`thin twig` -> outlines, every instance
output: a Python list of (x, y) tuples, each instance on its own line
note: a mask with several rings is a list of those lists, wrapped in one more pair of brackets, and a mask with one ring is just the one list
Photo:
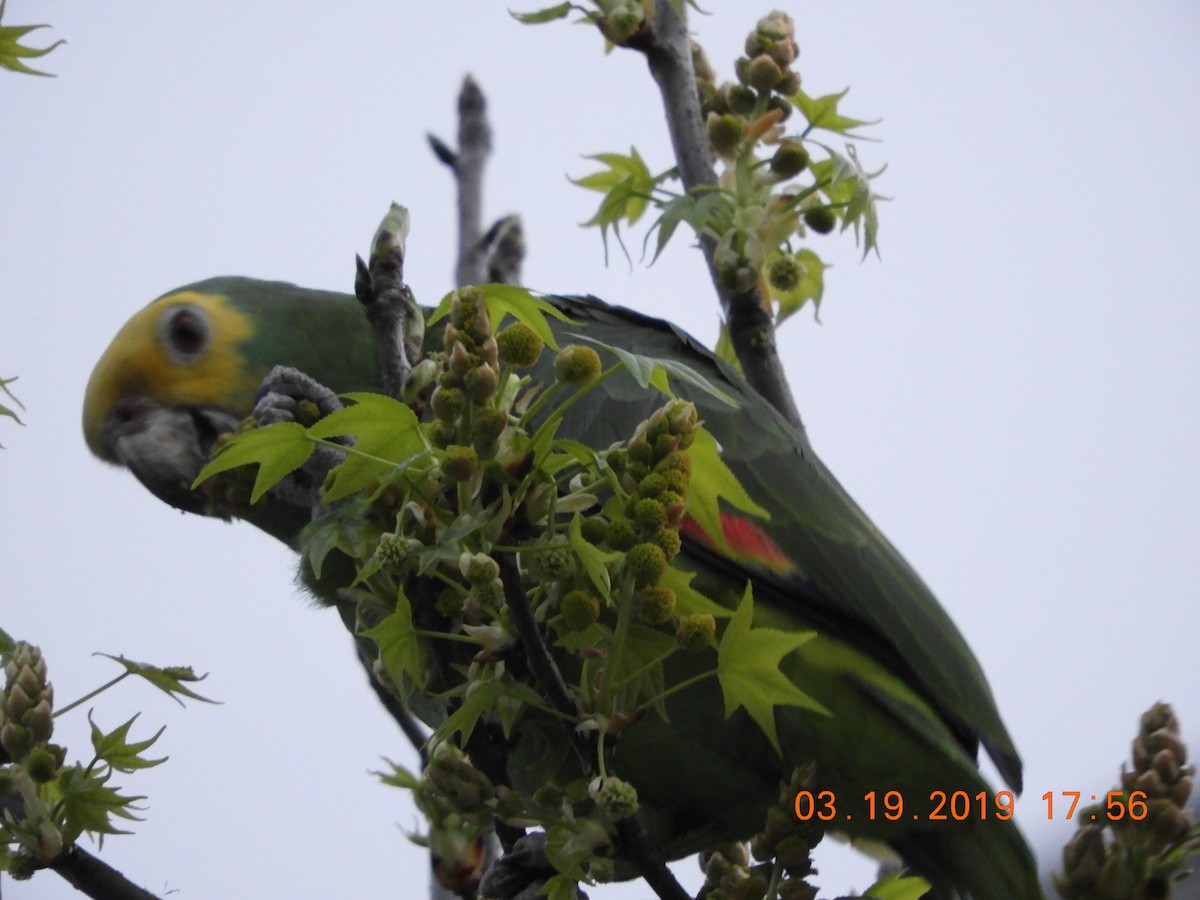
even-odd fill
[(355, 293), (364, 306), (368, 320), (373, 328), (384, 394), (400, 399), (414, 360), (419, 354), (424, 325), (422, 313), (403, 278), (406, 240), (409, 224), (408, 211), (394, 202), (373, 239), (369, 265), (356, 255)]
[[(519, 572), (512, 554), (501, 554), (499, 560), (501, 582), (504, 587), (505, 602), (512, 614), (514, 624), (525, 651), (529, 668), (542, 692), (556, 711), (570, 718), (577, 718), (578, 710), (551, 655), (534, 616), (528, 596), (521, 586)], [(676, 880), (635, 815), (617, 820), (616, 829), (625, 855), (661, 900), (690, 900), (690, 896)], [(577, 730), (571, 729), (570, 739), (586, 778), (590, 780), (596, 775), (595, 761), (598, 741), (595, 737), (586, 737)]]
[[(637, 48), (645, 54), (649, 68), (662, 97), (670, 137), (683, 186), (690, 193), (717, 185), (717, 179), (702, 118), (692, 59), (692, 47), (684, 16), (676, 14), (669, 0), (656, 0), (653, 26), (647, 39), (638, 43)], [(700, 242), (729, 330), (731, 342), (748, 382), (799, 430), (804, 428), (778, 354), (773, 321), (758, 290), (738, 292), (721, 286), (714, 260), (716, 240), (704, 234)]]
[(491, 148), (491, 130), (487, 119), (486, 104), (483, 94), (472, 77), (468, 75), (464, 80), (458, 99), (459, 124), (457, 150), (451, 150), (440, 141), (432, 145), (442, 162), (454, 161), (451, 167), (456, 177), (459, 233), (459, 250), (456, 268), (456, 283), (459, 287), (480, 284), (485, 281), (485, 270), (481, 244), (483, 213), (483, 173)]

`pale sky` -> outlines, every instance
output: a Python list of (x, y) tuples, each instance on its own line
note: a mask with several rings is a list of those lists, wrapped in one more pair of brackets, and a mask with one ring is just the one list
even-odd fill
[[(637, 147), (656, 172), (670, 165), (656, 91), (638, 56), (604, 52), (594, 30), (560, 24), (531, 29), (509, 19), (503, 2), (108, 3), (8, 0), (5, 24), (50, 23), (69, 43), (35, 64), (56, 79), (0, 74), (0, 376), (17, 375), (27, 428), (0, 419), (0, 628), (43, 647), (62, 704), (116, 674), (93, 650), (211, 672), (200, 691), (225, 703), (181, 709), (151, 688), (129, 683), (92, 704), (106, 731), (141, 709), (134, 737), (168, 726), (157, 748), (168, 765), (114, 781), (151, 799), (135, 835), (107, 840), (101, 856), (152, 891), (186, 897), (403, 897), (423, 894), (426, 859), (399, 831), (417, 824), (407, 797), (372, 782), (381, 757), (416, 758), (364, 685), (339, 622), (297, 595), (289, 552), (248, 527), (180, 515), (86, 452), (78, 425), (83, 387), (94, 362), (127, 316), (166, 290), (209, 275), (244, 274), (349, 291), (354, 261), (393, 198), (413, 213), (407, 276), (421, 300), (434, 302), (452, 283), (452, 181), (424, 146), (426, 130), (453, 138), (455, 92), (469, 70), (486, 90), (497, 135), (487, 195), (489, 216), (521, 212), (529, 241), (526, 284), (545, 291), (588, 293), (677, 321), (708, 342), (716, 335), (716, 305), (697, 252), (680, 239), (652, 269), (604, 263), (599, 234), (579, 228), (598, 200), (566, 180), (592, 170), (581, 155)], [(884, 164), (881, 257), (861, 264), (850, 236), (816, 238), (812, 246), (831, 261), (821, 324), (801, 315), (781, 331), (782, 349), (813, 444), (837, 477), (934, 589), (977, 653), (1027, 766), (1017, 818), (1050, 866), (1075, 823), (1046, 820), (1044, 792), (1109, 790), (1142, 711), (1157, 699), (1173, 702), (1193, 742), (1200, 733), (1195, 647), (1200, 559), (1200, 472), (1196, 465), (1200, 311), (1192, 268), (1200, 215), (1200, 8), (1191, 2), (1113, 2), (907, 3), (780, 3), (796, 18), (805, 90), (815, 95), (852, 88), (842, 110), (880, 123), (861, 152), (868, 169)], [(724, 77), (754, 21), (772, 7), (715, 1), (691, 24)], [(870, 884), (870, 866), (843, 866), (844, 853), (819, 858), (823, 897)], [(2, 884), (5, 900), (76, 896), (56, 875)], [(85, 718), (70, 714), (57, 734), (80, 757), (89, 751)], [(649, 897), (649, 889), (626, 886), (594, 890), (596, 898)], [(678, 867), (692, 890), (700, 883), (694, 861)]]

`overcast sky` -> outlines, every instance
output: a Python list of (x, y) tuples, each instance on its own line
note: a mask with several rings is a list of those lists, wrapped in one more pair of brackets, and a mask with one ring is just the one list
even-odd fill
[[(60, 703), (116, 674), (93, 650), (211, 672), (201, 691), (225, 703), (182, 710), (147, 686), (124, 685), (94, 703), (96, 721), (108, 730), (142, 709), (135, 737), (168, 724), (158, 748), (170, 764), (116, 782), (151, 799), (136, 835), (106, 841), (102, 857), (151, 890), (183, 897), (414, 897), (427, 865), (398, 829), (417, 825), (407, 798), (367, 775), (385, 757), (415, 759), (363, 684), (335, 615), (314, 610), (292, 587), (290, 553), (249, 527), (183, 516), (150, 497), (129, 475), (90, 458), (79, 433), (80, 400), (92, 365), (126, 317), (167, 289), (210, 275), (244, 274), (348, 291), (354, 263), (391, 199), (409, 206), (413, 222), (407, 273), (419, 298), (431, 303), (450, 286), (454, 252), (451, 180), (424, 145), (426, 130), (453, 137), (455, 91), (470, 71), (487, 91), (497, 138), (486, 199), (490, 216), (521, 212), (529, 240), (526, 283), (547, 292), (585, 292), (675, 320), (709, 342), (716, 334), (715, 303), (697, 252), (680, 239), (653, 269), (604, 264), (599, 234), (578, 228), (598, 199), (567, 181), (591, 170), (582, 154), (638, 148), (655, 171), (670, 165), (656, 92), (638, 56), (604, 51), (594, 30), (562, 24), (529, 29), (508, 18), (504, 3), (355, 1), (290, 3), (8, 0), (6, 25), (48, 21), (69, 43), (35, 64), (56, 79), (0, 74), (0, 375), (17, 375), (27, 428), (0, 419), (0, 628), (44, 647)], [(839, 479), (931, 585), (978, 654), (1027, 766), (1018, 820), (1037, 845), (1060, 845), (1074, 824), (1046, 820), (1043, 792), (1109, 790), (1143, 709), (1158, 699), (1173, 701), (1192, 739), (1200, 732), (1196, 663), (1200, 472), (1197, 463), (1200, 314), (1194, 269), (1200, 217), (1200, 8), (1193, 2), (842, 3), (784, 3), (797, 22), (804, 86), (811, 95), (852, 88), (842, 110), (882, 121), (861, 153), (868, 169), (884, 164), (881, 257), (860, 264), (850, 236), (819, 238), (813, 246), (833, 262), (820, 325), (805, 314), (782, 330), (782, 351), (815, 447)], [(724, 77), (761, 8), (713, 0), (692, 24)], [(5, 900), (75, 896), (62, 880), (46, 873), (25, 884), (2, 883)], [(869, 866), (845, 867), (825, 856), (822, 896), (870, 884)], [(87, 723), (77, 714), (58, 726), (72, 752), (87, 756)], [(600, 899), (649, 895), (628, 886), (595, 891)]]

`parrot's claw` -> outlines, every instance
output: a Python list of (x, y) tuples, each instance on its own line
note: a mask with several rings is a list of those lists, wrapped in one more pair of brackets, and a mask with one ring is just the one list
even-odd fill
[[(545, 833), (533, 833), (517, 840), (512, 850), (502, 855), (490, 866), (480, 882), (477, 894), (479, 900), (536, 900), (544, 895), (541, 890), (546, 881), (558, 873), (545, 854)], [(580, 890), (576, 893), (583, 900), (587, 900), (587, 895)]]
[[(311, 411), (306, 415), (299, 405), (306, 401), (315, 406), (316, 418), (321, 418), (341, 409), (343, 405), (335, 393), (309, 376), (293, 368), (275, 365), (268, 373), (259, 388), (252, 414), (255, 424), (261, 426), (285, 422), (311, 423), (303, 420), (313, 417)], [(319, 494), (329, 471), (344, 461), (345, 455), (329, 447), (316, 447), (305, 464), (291, 473), (271, 489), (272, 496), (291, 504), (317, 511)]]
[(306, 400), (314, 404), (321, 418), (343, 407), (341, 402), (333, 391), (296, 369), (283, 366), (275, 366), (268, 373), (259, 387), (253, 412), (255, 423), (260, 426), (282, 422), (297, 421), (297, 408), (299, 403)]

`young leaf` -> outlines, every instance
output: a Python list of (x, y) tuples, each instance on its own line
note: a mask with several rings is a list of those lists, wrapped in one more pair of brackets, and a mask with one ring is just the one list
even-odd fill
[(197, 676), (191, 667), (183, 666), (159, 667), (104, 653), (96, 654), (113, 660), (125, 668), (128, 673), (143, 678), (155, 687), (165, 692), (183, 706), (180, 696), (207, 703), (219, 704), (219, 702), (203, 697), (184, 686), (183, 682), (198, 682), (206, 679), (208, 674)]
[(395, 611), (370, 629), (360, 632), (362, 636), (374, 641), (379, 649), (379, 659), (398, 687), (402, 685), (404, 675), (414, 684), (422, 684), (421, 651), (418, 638), (413, 625), (411, 603), (402, 589), (398, 593)]
[(531, 686), (517, 682), (488, 681), (481, 684), (465, 696), (459, 708), (439, 726), (434, 735), (438, 740), (449, 740), (457, 731), (462, 733), (461, 739), (455, 742), (458, 747), (466, 746), (480, 717), (496, 711), (502, 698), (511, 697), (521, 704), (545, 710), (549, 707)]
[(141, 810), (133, 804), (145, 796), (123, 796), (118, 793), (119, 789), (106, 786), (112, 772), (106, 769), (102, 774), (92, 770), (85, 770), (79, 763), (61, 770), (54, 786), (58, 795), (57, 802), (63, 819), (62, 834), (65, 845), (72, 843), (84, 832), (99, 835), (129, 833), (112, 826), (111, 816), (134, 820), (140, 820), (132, 811)]
[[(562, 322), (571, 323), (572, 319), (552, 303), (519, 286), (503, 284), (488, 284), (480, 287), (484, 292), (490, 323), (494, 329), (499, 329), (505, 316), (510, 315), (532, 328), (548, 347), (556, 350), (560, 349), (546, 320), (547, 314)], [(444, 296), (437, 307), (428, 317), (426, 327), (430, 327), (449, 314), (455, 291)]]
[(108, 764), (111, 768), (128, 773), (138, 769), (154, 767), (166, 761), (166, 757), (155, 759), (143, 759), (140, 754), (153, 745), (165, 730), (165, 725), (145, 741), (131, 743), (127, 741), (129, 730), (140, 714), (135, 714), (132, 718), (106, 735), (96, 726), (89, 712), (88, 719), (91, 726), (91, 739), (96, 756)]
[(557, 20), (568, 16), (572, 9), (576, 7), (571, 2), (564, 2), (559, 4), (529, 13), (521, 13), (510, 10), (510, 15), (518, 21), (524, 24), (540, 24)]
[(723, 553), (735, 556), (725, 536), (719, 508), (720, 498), (737, 510), (762, 519), (769, 519), (769, 512), (751, 498), (733, 473), (723, 461), (716, 441), (706, 429), (699, 427), (687, 452), (693, 462), (688, 494), (688, 515)]
[(931, 886), (929, 882), (923, 878), (916, 876), (906, 876), (902, 873), (895, 873), (882, 878), (869, 888), (863, 896), (875, 900), (918, 900), (928, 892)]
[(668, 565), (658, 583), (659, 587), (672, 590), (676, 596), (676, 610), (678, 614), (703, 613), (711, 614), (716, 618), (726, 618), (733, 615), (733, 611), (715, 602), (690, 585), (697, 573), (684, 571), (673, 565)]
[(717, 675), (724, 695), (726, 717), (730, 717), (738, 707), (744, 707), (770, 740), (777, 752), (781, 751), (775, 723), (774, 706), (789, 705), (811, 710), (824, 715), (831, 715), (825, 707), (798, 688), (780, 671), (779, 664), (785, 656), (815, 636), (815, 632), (791, 633), (769, 628), (752, 629), (753, 607), (751, 587), (748, 582), (743, 599), (727, 625), (718, 645)]
[(257, 463), (259, 467), (250, 499), (255, 504), (268, 490), (306, 462), (315, 448), (307, 438), (303, 426), (293, 422), (283, 422), (237, 434), (220, 450), (216, 457), (204, 466), (192, 484), (193, 489), (212, 476), (240, 466)]
[(587, 541), (582, 535), (581, 525), (582, 517), (577, 513), (571, 520), (568, 531), (568, 539), (570, 547), (574, 551), (589, 579), (601, 597), (607, 602), (611, 591), (611, 586), (607, 564), (619, 558), (621, 554), (614, 552), (606, 552)]
[(355, 438), (354, 446), (346, 449), (346, 460), (334, 469), (333, 482), (323, 496), (324, 503), (331, 503), (357, 492), (372, 482), (386, 479), (396, 468), (414, 460), (428, 449), (414, 412), (405, 404), (381, 394), (360, 392), (343, 395), (354, 403), (328, 415), (309, 428), (306, 434), (317, 439), (348, 435)]
[(801, 90), (789, 98), (793, 105), (799, 109), (809, 123), (809, 130), (820, 129), (838, 133), (850, 138), (864, 139), (860, 136), (851, 133), (856, 128), (878, 124), (881, 120), (858, 120), (841, 115), (838, 111), (838, 102), (848, 94), (849, 88), (839, 93), (827, 95), (817, 98), (810, 98)]
[[(60, 39), (46, 48), (31, 48), (20, 44), (20, 39), (31, 32), (48, 26), (43, 24), (27, 26), (0, 26), (0, 66), (13, 71), (36, 75), (51, 77), (50, 73), (41, 72), (25, 65), (20, 59), (42, 57), (66, 41)], [(4, 1), (0, 0), (0, 19), (4, 18)]]

